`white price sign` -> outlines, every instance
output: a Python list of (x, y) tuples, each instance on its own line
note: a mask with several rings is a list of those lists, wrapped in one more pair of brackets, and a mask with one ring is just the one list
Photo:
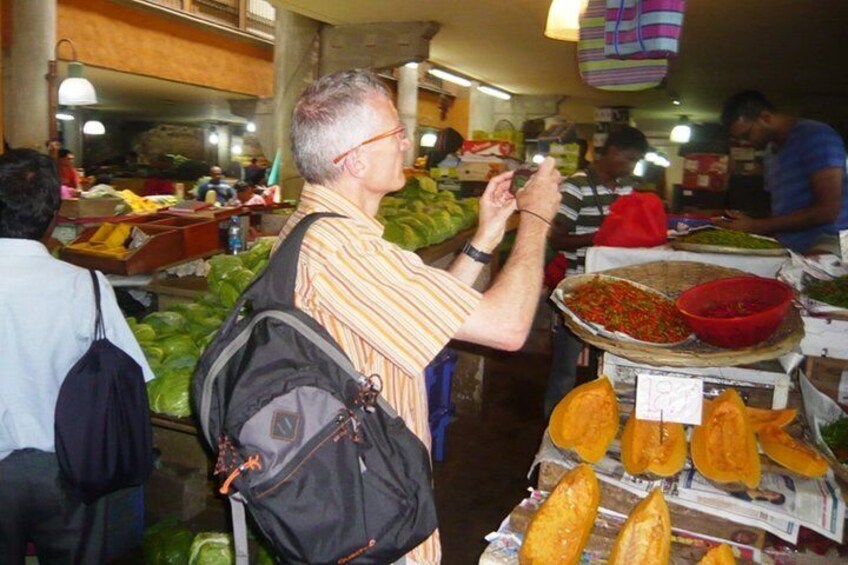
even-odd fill
[(700, 425), (702, 413), (703, 393), (703, 381), (697, 378), (687, 377), (677, 377), (665, 375), (645, 374), (639, 373), (638, 378), (636, 396), (636, 417), (642, 420), (672, 422), (694, 425)]

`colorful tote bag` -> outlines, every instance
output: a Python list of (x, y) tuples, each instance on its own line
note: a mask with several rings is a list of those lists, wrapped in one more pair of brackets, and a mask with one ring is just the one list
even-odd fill
[(605, 53), (607, 58), (628, 59), (665, 59), (674, 57), (678, 54), (680, 36), (682, 31), (685, 0), (606, 0)]
[(578, 68), (583, 81), (595, 88), (612, 91), (637, 91), (649, 89), (657, 86), (667, 74), (668, 64), (667, 59), (622, 60), (605, 57), (605, 21), (607, 0), (590, 0), (580, 22), (580, 39), (578, 45)]

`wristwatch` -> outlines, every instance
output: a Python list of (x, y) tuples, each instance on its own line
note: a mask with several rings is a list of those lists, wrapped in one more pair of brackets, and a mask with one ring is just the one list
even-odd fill
[(483, 264), (487, 264), (491, 262), (493, 255), (490, 253), (486, 253), (479, 250), (473, 246), (469, 240), (465, 244), (465, 245), (461, 251), (475, 261)]

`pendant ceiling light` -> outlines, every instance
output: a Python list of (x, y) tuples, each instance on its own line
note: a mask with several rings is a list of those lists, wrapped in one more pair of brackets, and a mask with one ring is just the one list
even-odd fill
[(105, 134), (105, 127), (103, 123), (97, 120), (90, 120), (86, 121), (83, 127), (83, 133), (87, 135), (101, 135)]
[(691, 137), (691, 126), (687, 116), (681, 116), (681, 118), (671, 131), (670, 136), (670, 141), (681, 144), (688, 143)]
[(70, 62), (68, 65), (68, 78), (62, 81), (58, 90), (58, 101), (60, 105), (69, 106), (75, 106), (92, 105), (97, 103), (97, 98), (95, 90), (91, 82), (83, 77), (83, 65), (78, 62)]
[(554, 39), (575, 42), (579, 40), (579, 18), (585, 11), (589, 0), (552, 0), (549, 10), (546, 26), (544, 32), (544, 36)]

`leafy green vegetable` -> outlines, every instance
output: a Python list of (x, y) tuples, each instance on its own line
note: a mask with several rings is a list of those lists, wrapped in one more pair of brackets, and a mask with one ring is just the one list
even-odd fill
[(848, 275), (825, 281), (817, 281), (807, 286), (805, 290), (806, 294), (811, 298), (834, 306), (848, 308)]
[(229, 534), (210, 532), (204, 532), (196, 535), (192, 543), (190, 552), (189, 565), (230, 565), (235, 563), (235, 559), (231, 535)]
[(193, 369), (172, 369), (167, 374), (157, 377), (148, 383), (147, 387), (150, 409), (156, 412), (177, 417), (188, 417), (191, 413), (190, 400), (190, 386)]
[(779, 242), (754, 236), (743, 232), (718, 228), (720, 229), (706, 229), (697, 231), (678, 238), (679, 242), (695, 244), (719, 246), (746, 249), (779, 249), (783, 247)]
[(152, 327), (155, 332), (155, 337), (160, 340), (165, 337), (180, 333), (184, 331), (186, 326), (185, 318), (181, 314), (171, 311), (164, 311), (150, 314), (144, 318), (143, 323)]
[(186, 527), (180, 524), (176, 518), (167, 518), (146, 529), (142, 537), (142, 546), (145, 563), (149, 565), (188, 565), (190, 551), (195, 534)]
[(156, 341), (157, 346), (161, 348), (167, 358), (175, 354), (197, 354), (197, 349), (194, 340), (190, 334), (173, 335)]
[(157, 336), (156, 332), (150, 324), (142, 323), (131, 326), (131, 330), (139, 343), (153, 342)]
[(825, 442), (837, 458), (842, 462), (848, 462), (848, 417), (842, 417), (835, 421), (820, 427), (820, 431)]

